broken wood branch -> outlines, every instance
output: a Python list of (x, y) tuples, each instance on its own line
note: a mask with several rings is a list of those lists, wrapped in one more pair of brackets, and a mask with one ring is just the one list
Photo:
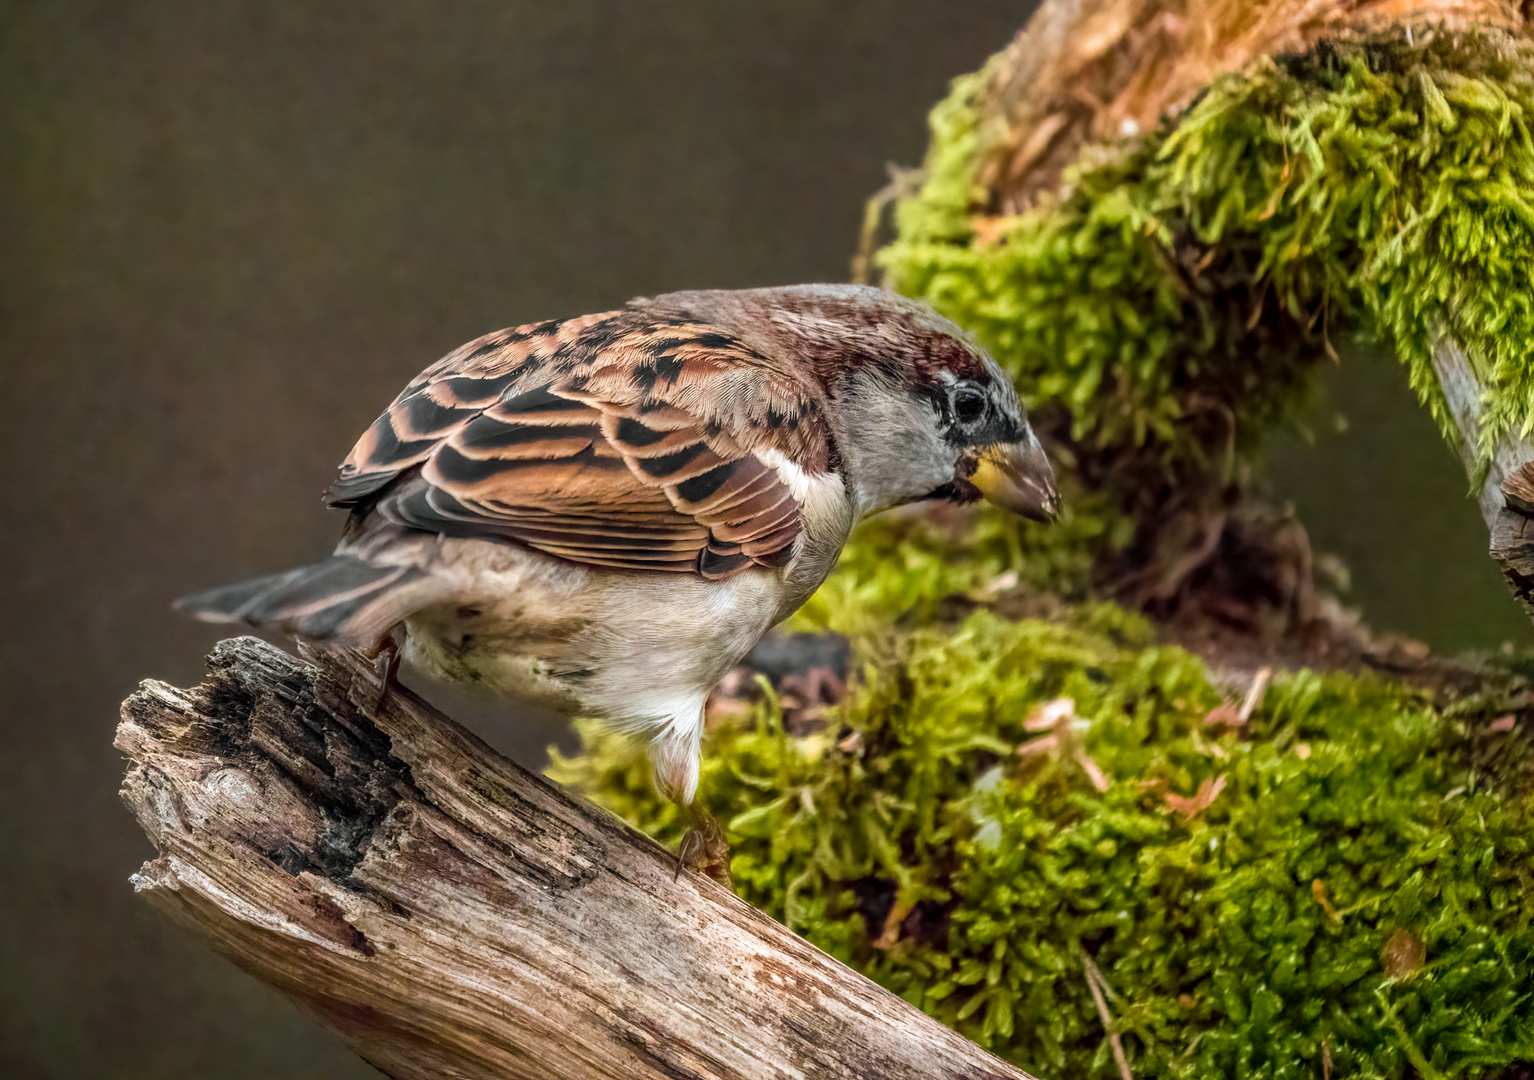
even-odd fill
[(238, 966), (292, 998), (388, 1076), (398, 1078), (690, 1078), (847, 1077), (1024, 1080), (1026, 1076), (834, 960), (711, 881), (690, 872), (673, 881), (674, 857), (626, 824), (518, 767), (405, 689), (394, 690), (376, 712), (359, 707), (377, 694), (363, 663), (309, 653), (302, 661), (252, 637), (221, 642), (210, 658), (212, 678), (192, 691), (150, 681), (125, 702), (115, 744), (132, 758), (122, 795), (160, 852), (133, 879), (145, 897)]

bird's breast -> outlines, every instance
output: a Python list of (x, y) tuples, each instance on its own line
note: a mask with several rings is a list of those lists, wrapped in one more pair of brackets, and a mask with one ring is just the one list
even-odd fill
[(696, 712), (719, 679), (742, 658), (774, 622), (794, 591), (789, 588), (796, 563), (775, 571), (747, 571), (721, 582), (675, 573), (604, 570), (575, 565), (535, 552), (483, 540), (445, 541), (438, 573), (452, 576), (452, 596), (407, 618), (405, 658), (431, 675), (573, 714), (597, 716), (623, 725), (644, 726), (689, 710)]
[(773, 625), (785, 619), (801, 606), (821, 585), (834, 567), (854, 525), (855, 512), (842, 477), (834, 471), (809, 473), (776, 451), (758, 451), (758, 456), (774, 468), (793, 496), (799, 508), (801, 532), (796, 553), (786, 570)]

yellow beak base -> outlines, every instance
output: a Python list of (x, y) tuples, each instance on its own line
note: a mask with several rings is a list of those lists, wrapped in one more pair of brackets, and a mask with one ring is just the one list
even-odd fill
[(1020, 515), (1039, 521), (1053, 521), (1059, 514), (1059, 496), (1053, 469), (1036, 440), (1031, 438), (1024, 442), (996, 445), (983, 452), (975, 472), (969, 479), (988, 501)]

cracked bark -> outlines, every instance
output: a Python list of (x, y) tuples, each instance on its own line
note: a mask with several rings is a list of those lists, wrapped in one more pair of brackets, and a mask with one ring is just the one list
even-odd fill
[(133, 879), (145, 898), (243, 969), (291, 997), (388, 1076), (399, 1078), (683, 1078), (854, 1077), (1017, 1080), (1026, 1076), (840, 964), (707, 879), (689, 872), (674, 881), (672, 856), (621, 822), (515, 766), (405, 689), (393, 693), (374, 716), (354, 702), (372, 700), (372, 678), (359, 663), (307, 654), (302, 661), (252, 637), (222, 641), (210, 658), (212, 678), (191, 691), (149, 681), (124, 704), (116, 745), (133, 759), (121, 794), (160, 852)]

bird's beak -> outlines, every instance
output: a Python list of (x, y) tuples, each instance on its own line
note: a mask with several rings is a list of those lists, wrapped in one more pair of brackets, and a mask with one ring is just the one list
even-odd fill
[(1055, 519), (1059, 511), (1060, 500), (1053, 469), (1038, 442), (1030, 431), (1022, 442), (996, 444), (981, 452), (977, 469), (969, 480), (982, 494), (986, 500), (1030, 519), (1047, 522)]

